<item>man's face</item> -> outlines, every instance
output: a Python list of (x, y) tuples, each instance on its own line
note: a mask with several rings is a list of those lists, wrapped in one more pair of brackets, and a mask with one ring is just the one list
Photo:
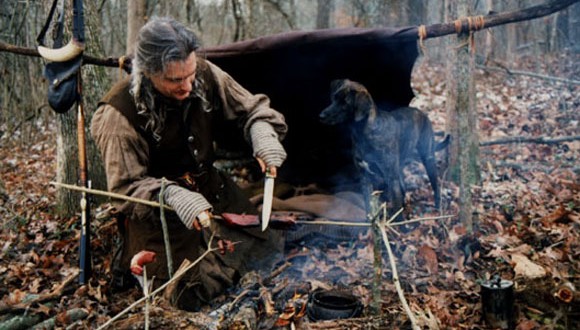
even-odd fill
[(163, 95), (180, 101), (186, 99), (190, 94), (193, 88), (193, 83), (195, 78), (197, 66), (195, 52), (192, 52), (186, 60), (180, 61), (170, 62), (163, 72), (148, 76), (152, 82), (155, 89)]

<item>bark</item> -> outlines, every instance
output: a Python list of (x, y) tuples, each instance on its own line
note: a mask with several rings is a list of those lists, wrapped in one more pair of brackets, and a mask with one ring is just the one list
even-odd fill
[(334, 4), (333, 0), (317, 0), (317, 13), (316, 28), (321, 29), (330, 28), (330, 16), (332, 12), (333, 14), (334, 8)]
[[(79, 177), (78, 148), (76, 111), (69, 110), (68, 112), (58, 115), (57, 120), (58, 125), (57, 142), (57, 170), (56, 181), (65, 183), (78, 184)], [(57, 212), (63, 216), (69, 216), (74, 215), (79, 208), (80, 194), (64, 189), (57, 190), (56, 198), (58, 207)]]
[(86, 309), (78, 308), (73, 308), (75, 309), (68, 310), (63, 313), (63, 315), (60, 314), (33, 326), (32, 329), (37, 330), (54, 329), (58, 319), (64, 319), (67, 323), (71, 324), (79, 320), (84, 319), (89, 315), (88, 311)]
[[(449, 89), (448, 100), (453, 99), (448, 103), (447, 114), (447, 132), (458, 138), (453, 139), (450, 146), (448, 170), (448, 178), (458, 184), (460, 188), (460, 208), (459, 217), (470, 233), (473, 228), (472, 212), (473, 208), (472, 201), (471, 186), (480, 183), (479, 152), (479, 140), (477, 132), (477, 115), (475, 107), (475, 98), (473, 72), (474, 63), (470, 45), (471, 38), (469, 33), (463, 33), (457, 36), (456, 44), (450, 48), (456, 49), (455, 60), (448, 61), (448, 81), (453, 82)], [(456, 14), (453, 5), (449, 5), (450, 16), (468, 17), (467, 0), (457, 2)]]
[(425, 0), (408, 0), (408, 19), (405, 23), (412, 25), (418, 25), (425, 21), (426, 19), (427, 12), (433, 9), (432, 7), (425, 5)]
[[(567, 319), (568, 329), (577, 329), (580, 322), (576, 316), (580, 313), (580, 303), (577, 299), (578, 297), (577, 292), (571, 290), (572, 296), (570, 302), (562, 301), (558, 293), (567, 282), (560, 285), (551, 277), (545, 277), (537, 279), (517, 279), (514, 293), (517, 300), (522, 302), (523, 305), (536, 309), (538, 315), (552, 322), (556, 323), (554, 320), (558, 317), (563, 317)], [(571, 288), (575, 290), (573, 283)]]
[(20, 316), (16, 316), (4, 322), (0, 323), (0, 330), (8, 330), (27, 329), (33, 326), (42, 320), (41, 316), (37, 314), (27, 314)]
[(245, 39), (247, 18), (246, 17), (247, 14), (245, 9), (244, 0), (231, 0), (233, 14), (235, 21), (235, 31), (233, 39), (234, 42), (243, 40)]
[[(275, 0), (268, 0), (267, 2), (275, 8), (276, 13), (279, 13), (284, 19), (290, 30), (294, 30), (296, 27), (296, 5), (294, 0), (289, 0), (286, 5), (290, 8), (286, 10), (283, 9), (282, 2)], [(328, 0), (326, 1), (332, 1)]]
[[(496, 26), (524, 21), (546, 16), (564, 9), (580, 1), (580, 0), (555, 0), (521, 10), (505, 12), (483, 16), (484, 22), (484, 28), (490, 28)], [(427, 31), (426, 38), (438, 37), (456, 33), (455, 26), (455, 22), (448, 23), (434, 24), (427, 27)], [(461, 22), (462, 31), (466, 31), (469, 30), (469, 21), (466, 19), (462, 19)]]
[(145, 24), (146, 6), (146, 0), (133, 0), (127, 2), (127, 29), (126, 50), (126, 54), (132, 54), (134, 49), (134, 43), (136, 39), (139, 29)]

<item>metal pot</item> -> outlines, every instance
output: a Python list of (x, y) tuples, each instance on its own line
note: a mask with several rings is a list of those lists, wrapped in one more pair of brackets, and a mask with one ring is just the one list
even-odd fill
[(515, 329), (515, 323), (513, 281), (504, 280), (496, 275), (492, 279), (485, 281), (481, 284), (482, 314), (485, 320), (491, 327), (502, 329)]
[(363, 306), (359, 299), (349, 292), (338, 290), (316, 290), (310, 294), (307, 307), (307, 312), (309, 319), (314, 321), (323, 320), (343, 319), (357, 317), (362, 313)]

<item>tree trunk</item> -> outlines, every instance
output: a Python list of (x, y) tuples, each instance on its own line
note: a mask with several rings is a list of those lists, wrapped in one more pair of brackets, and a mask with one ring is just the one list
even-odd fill
[[(62, 182), (72, 184), (78, 184), (79, 172), (77, 133), (76, 111), (73, 109), (65, 113), (57, 115), (58, 126), (57, 143), (57, 182)], [(69, 217), (75, 214), (79, 209), (80, 194), (66, 189), (57, 189), (57, 197), (58, 213), (62, 216)]]
[(134, 43), (136, 39), (139, 29), (145, 24), (146, 6), (146, 0), (132, 0), (127, 2), (127, 25), (126, 54), (132, 54), (134, 47)]
[(425, 24), (426, 18), (426, 13), (434, 8), (426, 6), (423, 0), (408, 0), (408, 18), (404, 25), (418, 25)]
[(577, 41), (580, 40), (580, 4), (572, 5), (568, 10), (570, 11), (569, 18), (569, 23), (568, 27), (569, 33), (569, 40), (570, 46), (574, 52), (580, 52), (580, 42)]
[[(92, 187), (97, 189), (106, 190), (106, 176), (99, 151), (90, 135), (90, 122), (96, 106), (102, 95), (100, 94), (103, 89), (111, 85), (106, 76), (105, 68), (96, 66), (81, 66), (82, 80), (82, 101), (84, 106), (85, 126), (85, 138), (87, 165), (87, 178), (90, 182)], [(57, 139), (57, 181), (67, 183), (78, 184), (80, 176), (79, 169), (79, 154), (77, 132), (77, 108), (75, 104), (74, 108), (65, 113), (57, 115), (58, 126)], [(101, 55), (103, 49), (98, 49), (99, 38), (95, 28), (99, 23), (98, 15), (96, 15), (97, 9), (94, 3), (87, 2), (85, 8), (85, 20), (87, 39), (92, 40), (87, 51)], [(60, 188), (57, 193), (58, 213), (63, 216), (71, 216), (79, 212), (80, 194)], [(94, 206), (104, 201), (105, 198), (90, 197), (89, 206)]]
[(317, 0), (317, 13), (316, 28), (321, 29), (330, 28), (330, 18), (331, 14), (334, 10), (334, 0)]
[(233, 42), (240, 41), (244, 40), (246, 35), (247, 11), (245, 5), (244, 0), (231, 0), (233, 14), (235, 22), (235, 31), (233, 39)]
[[(460, 218), (470, 233), (473, 229), (473, 221), (472, 214), (473, 210), (471, 186), (480, 183), (479, 151), (479, 141), (477, 127), (477, 115), (475, 105), (475, 92), (473, 74), (474, 61), (471, 51), (469, 33), (462, 33), (457, 38), (457, 44), (452, 48), (457, 49), (455, 63), (449, 63), (448, 71), (451, 75), (449, 81), (456, 81), (453, 85), (454, 92), (452, 97), (447, 100), (454, 99), (453, 105), (448, 104), (447, 112), (448, 132), (455, 137), (452, 141), (450, 151), (449, 178), (460, 186)], [(469, 17), (468, 6), (468, 0), (457, 1), (456, 13), (458, 17)]]

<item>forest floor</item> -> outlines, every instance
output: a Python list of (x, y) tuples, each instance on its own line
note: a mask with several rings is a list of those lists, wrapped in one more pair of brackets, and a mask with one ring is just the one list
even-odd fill
[[(489, 329), (482, 312), (481, 286), (495, 274), (513, 283), (515, 324), (519, 330), (542, 329), (580, 329), (580, 147), (580, 141), (561, 139), (580, 135), (580, 85), (535, 77), (477, 69), (475, 73), (480, 142), (497, 142), (480, 147), (482, 186), (475, 188), (475, 230), (470, 234), (457, 218), (424, 221), (405, 226), (396, 234), (389, 234), (402, 289), (421, 329)], [(0, 137), (0, 329), (25, 329), (45, 321), (36, 328), (86, 329), (99, 327), (143, 295), (136, 288), (122, 293), (112, 293), (109, 285), (115, 223), (109, 217), (98, 217), (92, 221), (92, 246), (94, 275), (89, 286), (77, 286), (79, 226), (79, 217), (64, 218), (56, 216), (55, 191), (49, 184), (55, 177), (56, 147), (54, 123), (42, 122), (28, 139), (33, 143), (22, 143), (24, 132)], [(373, 255), (372, 240), (369, 235), (360, 235), (343, 242), (307, 242), (290, 250), (280, 271), (258, 283), (262, 298), (236, 287), (200, 313), (180, 312), (158, 298), (149, 310), (151, 329), (197, 329), (244, 328), (242, 324), (264, 328), (290, 328), (291, 324), (300, 329), (410, 329), (410, 324), (392, 280), (393, 273), (385, 253), (381, 291), (381, 316), (372, 316), (369, 309), (373, 279)], [(442, 180), (443, 207), (439, 214), (432, 209), (432, 193), (422, 167), (414, 164), (406, 170), (408, 216), (412, 218), (458, 213), (458, 188), (450, 182)], [(443, 67), (423, 61), (414, 70), (412, 85), (418, 97), (411, 103), (427, 112), (439, 132), (445, 128), (445, 76)], [(361, 299), (364, 309), (358, 318), (313, 322), (303, 311), (309, 291), (329, 287), (346, 289)], [(578, 81), (580, 77), (580, 55), (559, 55), (555, 57), (522, 59), (510, 64), (510, 68)], [(143, 328), (145, 321), (143, 303), (124, 315), (109, 328)], [(256, 306), (255, 319), (230, 318), (248, 304)], [(267, 311), (261, 302), (265, 291), (270, 293), (274, 309)], [(522, 139), (516, 143), (505, 140), (516, 137)]]

